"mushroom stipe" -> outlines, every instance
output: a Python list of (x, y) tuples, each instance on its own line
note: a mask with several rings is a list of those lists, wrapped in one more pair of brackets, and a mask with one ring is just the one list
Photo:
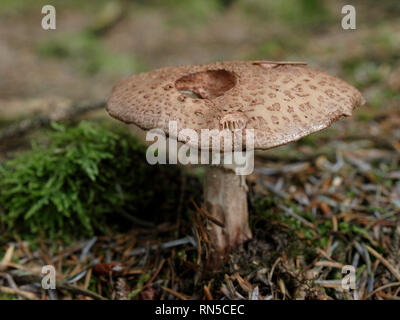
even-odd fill
[[(312, 133), (324, 129), (343, 116), (350, 116), (354, 108), (365, 103), (361, 94), (357, 89), (340, 79), (321, 71), (306, 67), (305, 62), (259, 61), (232, 61), (201, 65), (168, 67), (134, 75), (119, 82), (114, 88), (106, 108), (111, 116), (126, 123), (135, 125), (145, 130), (159, 128), (168, 135), (168, 125), (170, 121), (176, 121), (179, 127), (191, 129), (199, 133), (202, 129), (215, 130), (254, 130), (254, 149), (269, 149), (295, 141)], [(216, 261), (222, 261), (233, 248), (252, 237), (248, 223), (247, 188), (243, 182), (243, 177), (235, 175), (231, 168), (210, 165), (207, 169), (204, 184), (204, 210), (221, 224), (216, 224), (209, 218), (207, 230)], [(243, 151), (247, 145), (243, 134), (242, 149), (237, 151)], [(223, 146), (217, 151), (224, 152)]]

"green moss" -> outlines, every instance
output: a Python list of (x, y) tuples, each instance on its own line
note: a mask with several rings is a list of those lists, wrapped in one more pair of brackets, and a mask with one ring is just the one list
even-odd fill
[[(34, 144), (32, 150), (17, 156), (0, 166), (0, 206), (4, 209), (4, 213), (0, 213), (0, 222), (4, 223), (9, 231), (16, 232), (32, 236), (43, 235), (50, 239), (92, 235), (105, 232), (107, 219), (114, 217), (119, 210), (151, 218), (151, 212), (160, 212), (154, 207), (164, 205), (174, 206), (177, 202), (176, 188), (166, 175), (166, 171), (157, 166), (148, 165), (145, 159), (145, 149), (136, 139), (125, 132), (108, 126), (89, 122), (82, 122), (77, 126), (68, 128), (54, 123), (46, 144)], [(157, 193), (158, 203), (154, 202)], [(173, 174), (173, 170), (167, 170)]]

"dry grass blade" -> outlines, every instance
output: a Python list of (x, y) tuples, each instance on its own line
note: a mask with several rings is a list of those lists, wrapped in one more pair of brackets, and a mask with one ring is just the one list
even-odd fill
[(192, 204), (193, 204), (198, 212), (203, 215), (210, 220), (215, 224), (222, 228), (224, 228), (225, 227), (224, 223), (220, 221), (214, 217), (209, 214), (205, 209), (198, 207), (198, 205), (193, 201), (195, 200), (191, 199)]
[(234, 279), (236, 279), (239, 285), (245, 292), (249, 294), (249, 293), (253, 291), (253, 286), (246, 280), (242, 278), (239, 274), (240, 273), (235, 273), (233, 276)]
[(76, 294), (80, 294), (94, 299), (97, 300), (109, 300), (101, 295), (87, 289), (82, 288), (68, 283), (64, 283), (58, 284), (57, 282), (57, 288), (64, 289)]
[(88, 289), (92, 275), (92, 268), (90, 268), (86, 274), (83, 288), (86, 289)]
[(344, 265), (340, 263), (336, 262), (328, 261), (319, 261), (314, 265), (316, 266), (329, 267), (333, 268), (337, 268), (342, 269)]
[(210, 290), (210, 284), (212, 283), (207, 284), (209, 285), (204, 285), (203, 287), (205, 296), (207, 300), (214, 300)]
[(164, 259), (163, 258), (159, 266), (153, 275), (143, 287), (142, 289), (144, 289), (153, 283), (153, 282), (156, 278), (160, 272), (162, 268), (163, 267), (166, 260)]
[(0, 270), (5, 270), (11, 262), (13, 254), (14, 254), (14, 250), (15, 246), (14, 245), (10, 245), (6, 252), (6, 253), (3, 258), (1, 262), (0, 263)]
[[(82, 295), (98, 300), (106, 300), (108, 299), (94, 292), (89, 290), (72, 284), (65, 281), (56, 281), (56, 285), (57, 289), (65, 290), (70, 292), (74, 294), (78, 294)], [(15, 270), (15, 272), (12, 272), (12, 275), (15, 279), (29, 284), (41, 281), (41, 274), (37, 272), (33, 272), (25, 269), (26, 270)]]
[(278, 205), (279, 208), (283, 210), (286, 214), (294, 218), (299, 221), (306, 226), (314, 230), (316, 229), (316, 226), (302, 217), (295, 213), (292, 208), (286, 208), (286, 207), (282, 205)]
[(320, 286), (327, 288), (342, 288), (342, 280), (315, 280), (314, 283)]
[(39, 298), (34, 294), (30, 292), (25, 291), (20, 289), (16, 289), (8, 287), (0, 286), (0, 292), (6, 293), (7, 294), (18, 295), (23, 297), (29, 300), (39, 300)]
[(395, 283), (390, 283), (377, 288), (368, 295), (365, 298), (365, 300), (369, 299), (371, 297), (375, 294), (378, 293), (378, 292), (388, 288), (396, 286), (400, 286), (400, 282), (393, 282)]
[(282, 278), (278, 278), (278, 285), (284, 300), (286, 299), (286, 296), (290, 298), (291, 298), (291, 297), (286, 287), (284, 280)]
[(397, 279), (398, 280), (400, 281), (400, 273), (384, 258), (376, 251), (372, 248), (367, 245), (366, 246), (367, 250), (384, 265)]
[(279, 262), (280, 263), (282, 259), (280, 256), (279, 258), (277, 258), (272, 267), (270, 272), (268, 276), (268, 280), (271, 281), (272, 279), (272, 275), (273, 277), (274, 271), (275, 269)]
[(173, 290), (166, 287), (162, 287), (162, 289), (173, 295), (178, 298), (182, 300), (190, 300), (188, 299), (190, 298), (185, 295), (177, 292)]

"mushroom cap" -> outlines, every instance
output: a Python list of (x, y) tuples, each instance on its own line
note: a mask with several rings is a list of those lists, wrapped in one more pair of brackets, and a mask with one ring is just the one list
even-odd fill
[[(202, 129), (215, 130), (243, 131), (241, 148), (245, 150), (245, 129), (254, 129), (254, 149), (270, 149), (299, 139), (327, 127), (342, 116), (350, 116), (354, 108), (366, 102), (357, 89), (338, 78), (321, 71), (306, 67), (304, 63), (263, 61), (231, 62), (219, 62), (203, 65), (168, 67), (134, 75), (122, 80), (114, 87), (106, 108), (111, 116), (129, 124), (135, 124), (145, 130), (160, 128), (168, 135), (173, 135), (169, 131), (169, 121), (177, 121), (178, 130), (186, 128), (195, 130), (199, 135)], [(187, 137), (177, 135), (178, 141), (190, 143)]]

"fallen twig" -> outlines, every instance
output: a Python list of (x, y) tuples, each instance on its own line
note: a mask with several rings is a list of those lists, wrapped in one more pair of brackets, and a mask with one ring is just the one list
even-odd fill
[(367, 245), (366, 246), (366, 247), (371, 254), (376, 258), (384, 265), (385, 265), (388, 270), (400, 281), (400, 273), (384, 258), (376, 251), (372, 248)]
[(61, 110), (57, 110), (49, 114), (42, 114), (32, 118), (28, 118), (20, 121), (5, 128), (0, 132), (0, 142), (13, 137), (16, 136), (22, 135), (34, 129), (41, 127), (49, 126), (51, 122), (55, 121), (59, 121), (76, 117), (93, 110), (101, 109), (105, 107), (105, 102), (100, 102), (86, 104), (75, 104), (65, 109)]
[[(158, 248), (162, 249), (166, 249), (178, 246), (188, 244), (192, 244), (195, 248), (197, 245), (195, 241), (192, 236), (187, 236), (187, 237), (179, 239), (166, 242), (160, 245), (153, 245), (148, 248), (150, 250), (157, 250)], [(147, 252), (147, 248), (138, 248), (133, 250), (127, 255), (131, 256), (143, 254)]]

